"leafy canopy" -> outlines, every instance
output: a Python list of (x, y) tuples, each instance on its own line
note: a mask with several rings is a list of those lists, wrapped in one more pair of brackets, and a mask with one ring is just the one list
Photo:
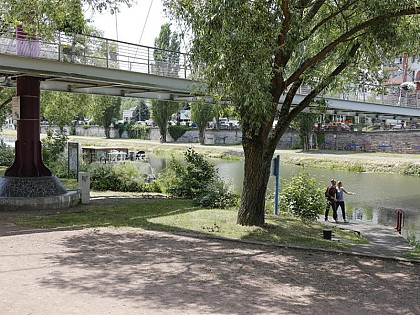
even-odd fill
[[(262, 125), (266, 125), (270, 120), (282, 93), (307, 83), (316, 88), (316, 95), (325, 88), (338, 83), (337, 74), (340, 66), (356, 65), (359, 61), (363, 60), (361, 67), (376, 67), (387, 57), (418, 47), (419, 22), (418, 17), (409, 14), (417, 14), (420, 1), (406, 0), (368, 0), (268, 1), (257, 0), (253, 1), (234, 0), (226, 1), (214, 0), (202, 1), (184, 0), (180, 1), (166, 0), (165, 4), (173, 15), (193, 37), (191, 51), (196, 75), (207, 84), (208, 88), (215, 94), (228, 95), (235, 106), (245, 128), (253, 133), (258, 133)], [(288, 123), (294, 117), (288, 117)]]
[(49, 35), (55, 31), (82, 33), (85, 26), (84, 10), (90, 9), (93, 13), (100, 13), (104, 11), (117, 12), (120, 5), (125, 5), (130, 6), (133, 0), (34, 0), (2, 0), (0, 3), (0, 15), (1, 27), (14, 26), (18, 24), (23, 24), (26, 32), (43, 36)]

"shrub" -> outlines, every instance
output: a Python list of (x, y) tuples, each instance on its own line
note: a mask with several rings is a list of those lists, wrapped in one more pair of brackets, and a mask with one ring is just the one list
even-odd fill
[(198, 154), (191, 148), (184, 154), (187, 165), (183, 165), (173, 159), (168, 169), (163, 176), (160, 176), (160, 180), (168, 193), (174, 196), (193, 199), (194, 203), (205, 207), (214, 208), (214, 207), (225, 208), (235, 204), (237, 198), (229, 190), (227, 186), (218, 176), (214, 165), (204, 159), (203, 155)]
[(42, 155), (44, 164), (47, 165), (50, 170), (59, 177), (63, 177), (67, 176), (67, 158), (64, 153), (67, 145), (68, 138), (65, 134), (61, 134), (53, 133), (50, 129), (47, 132), (47, 137), (42, 140)]
[(105, 164), (96, 162), (89, 165), (88, 170), (91, 180), (91, 189), (102, 191), (107, 190), (129, 192), (161, 192), (160, 186), (156, 183), (146, 183), (143, 172), (139, 169), (135, 163), (125, 163)]
[(226, 208), (238, 204), (239, 198), (235, 194), (231, 193), (225, 182), (219, 178), (216, 178), (201, 189), (193, 200), (195, 204), (208, 208)]
[(309, 176), (307, 173), (302, 171), (298, 174), (293, 176), (289, 181), (284, 183), (279, 198), (279, 204), (281, 209), (291, 212), (294, 215), (301, 218), (305, 222), (315, 221), (320, 213), (321, 213), (325, 205), (324, 188), (319, 185), (314, 178)]
[(0, 139), (0, 165), (3, 166), (11, 166), (14, 160), (14, 149), (6, 144), (3, 140), (4, 139)]
[(146, 126), (148, 125), (143, 125), (130, 123), (130, 124), (127, 125), (127, 129), (128, 137), (131, 138), (136, 139), (134, 138), (141, 139), (146, 139), (146, 138), (150, 133), (150, 127)]
[(178, 125), (168, 126), (168, 132), (174, 141), (176, 141), (186, 133), (189, 129), (189, 127), (188, 126)]

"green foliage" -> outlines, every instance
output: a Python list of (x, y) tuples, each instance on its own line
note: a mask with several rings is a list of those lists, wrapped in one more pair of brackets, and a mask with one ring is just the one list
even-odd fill
[(408, 175), (419, 176), (420, 178), (420, 165), (418, 164), (410, 164), (405, 167), (404, 166), (403, 173), (404, 175)]
[(47, 132), (47, 137), (42, 140), (42, 155), (44, 164), (48, 166), (55, 175), (60, 176), (67, 176), (67, 158), (64, 153), (67, 145), (68, 138), (65, 134), (61, 134), (53, 133), (50, 129)]
[[(257, 193), (255, 187), (267, 187), (268, 177), (252, 178), (252, 172), (267, 173), (267, 167), (279, 140), (297, 114), (308, 108), (323, 90), (344, 87), (355, 88), (361, 71), (366, 70), (380, 74), (380, 66), (395, 55), (419, 49), (418, 35), (420, 31), (419, 13), (420, 0), (318, 1), (252, 1), (232, 0), (228, 1), (212, 0), (201, 1), (189, 0), (163, 0), (169, 12), (190, 37), (191, 46), (190, 55), (198, 92), (209, 94), (216, 99), (229, 98), (241, 123), (243, 145), (246, 157), (263, 156), (263, 163), (255, 163), (244, 171), (245, 191), (238, 215), (238, 223), (246, 225), (262, 225), (264, 221), (264, 209), (251, 206), (255, 204), (264, 205), (263, 195)], [(307, 87), (310, 92), (297, 104), (293, 104), (300, 87)], [(277, 127), (272, 129), (273, 119), (278, 119)]]
[(105, 96), (94, 96), (92, 100), (90, 109), (90, 113), (94, 121), (100, 125), (105, 128), (105, 136), (110, 139), (110, 127), (113, 122), (119, 118), (119, 116), (121, 105), (121, 97)]
[(57, 160), (60, 155), (63, 154), (67, 144), (68, 137), (64, 134), (53, 133), (50, 129), (47, 132), (47, 137), (42, 140), (42, 153), (43, 161), (48, 164)]
[(216, 106), (212, 104), (206, 104), (203, 102), (199, 102), (197, 103), (192, 103), (191, 106), (191, 118), (196, 124), (199, 131), (199, 136), (201, 145), (202, 144), (204, 144), (205, 132), (205, 130), (207, 126), (209, 121), (213, 120), (213, 119), (216, 115)]
[(163, 50), (157, 49), (153, 50), (153, 58), (155, 62), (152, 66), (152, 73), (165, 76), (177, 77), (180, 69), (179, 60), (180, 62), (180, 40), (179, 36), (171, 31), (169, 23), (166, 23), (161, 26), (161, 29), (158, 37), (155, 39), (154, 46)]
[(111, 13), (118, 12), (120, 4), (124, 4), (130, 6), (133, 0), (68, 0), (64, 1), (50, 0), (35, 1), (33, 0), (2, 0), (0, 6), (0, 19), (4, 25), (12, 25), (21, 24), (25, 25), (25, 29), (28, 33), (40, 35), (43, 37), (50, 36), (53, 32), (58, 31), (69, 33), (82, 33), (86, 25), (84, 14), (84, 8), (89, 7), (92, 13), (100, 13), (104, 11), (110, 11)]
[(204, 159), (204, 156), (195, 152), (191, 147), (184, 154), (186, 162), (185, 166), (180, 163), (173, 160), (164, 176), (163, 184), (169, 194), (179, 197), (193, 199), (196, 204), (211, 208), (225, 208), (235, 204), (237, 199), (229, 190), (225, 183), (218, 177), (217, 172), (214, 165)]
[(144, 174), (136, 165), (135, 163), (113, 163), (109, 164), (97, 163), (93, 163), (88, 166), (88, 171), (91, 177), (91, 188), (95, 190), (102, 191), (109, 190), (113, 191), (134, 192), (160, 192), (160, 187), (154, 183), (146, 183)]
[(126, 125), (126, 129), (128, 133), (128, 137), (130, 138), (137, 139), (146, 139), (146, 138), (150, 133), (150, 127), (149, 127), (146, 125), (139, 124), (133, 123), (129, 123)]
[(325, 205), (324, 188), (319, 185), (314, 178), (309, 176), (306, 172), (303, 171), (298, 174), (293, 176), (289, 181), (283, 184), (283, 188), (280, 193), (279, 201), (279, 205), (282, 210), (289, 211), (294, 215), (301, 218), (305, 222), (309, 222), (317, 220), (319, 212), (321, 213)]
[(365, 167), (361, 164), (352, 164), (354, 165), (349, 165), (347, 166), (347, 170), (351, 172), (363, 172), (365, 171)]
[(0, 138), (0, 165), (3, 166), (11, 166), (13, 162), (14, 158), (14, 149), (6, 144), (3, 140), (3, 139)]
[(180, 107), (179, 103), (170, 101), (152, 100), (152, 108), (151, 106), (152, 113), (152, 117), (154, 121), (158, 126), (160, 131), (162, 142), (166, 142), (166, 135), (167, 127), (172, 115), (175, 114)]
[(313, 126), (317, 120), (319, 116), (318, 114), (312, 113), (302, 112), (298, 114), (298, 115), (292, 123), (293, 127), (297, 128), (299, 137), (303, 147), (302, 149), (305, 151), (309, 151), (310, 147), (310, 139), (312, 135), (313, 131)]
[[(15, 89), (8, 88), (4, 88), (0, 87), (0, 122), (4, 122), (6, 118), (7, 114), (11, 113), (11, 105), (12, 97), (13, 97), (15, 93)], [(0, 123), (0, 130), (2, 129), (3, 125), (4, 124)]]
[(174, 125), (172, 126), (168, 126), (168, 132), (174, 141), (176, 141), (186, 133), (189, 129), (189, 127), (182, 125)]
[(71, 122), (78, 117), (84, 118), (84, 114), (81, 108), (85, 108), (89, 102), (91, 98), (87, 95), (83, 94), (75, 94), (60, 92), (43, 91), (41, 94), (41, 116), (47, 120), (53, 125), (57, 125), (62, 131), (65, 126), (71, 125)]

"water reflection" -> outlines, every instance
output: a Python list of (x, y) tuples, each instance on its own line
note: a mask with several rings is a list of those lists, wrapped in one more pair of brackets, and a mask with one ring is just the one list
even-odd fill
[[(304, 168), (300, 166), (288, 165), (281, 164), (280, 175), (282, 179), (288, 179), (291, 175), (304, 170), (321, 182), (325, 184), (325, 188), (329, 183), (331, 178), (342, 181), (345, 188), (349, 191), (355, 192), (356, 196), (345, 195), (347, 215), (350, 219), (355, 220), (369, 221), (375, 224), (380, 224), (395, 227), (396, 223), (396, 209), (401, 209), (405, 212), (404, 219), (404, 226), (402, 230), (403, 237), (413, 236), (420, 241), (420, 194), (419, 190), (420, 184), (420, 178), (418, 177), (389, 174), (367, 173), (361, 173), (333, 170), (328, 170), (312, 168)], [(220, 176), (233, 187), (234, 192), (240, 193), (242, 187), (243, 177), (243, 161), (212, 160), (216, 165)], [(269, 188), (273, 192), (275, 186), (274, 177), (270, 177)], [(160, 162), (162, 167), (166, 166), (169, 160), (165, 160), (165, 162)]]

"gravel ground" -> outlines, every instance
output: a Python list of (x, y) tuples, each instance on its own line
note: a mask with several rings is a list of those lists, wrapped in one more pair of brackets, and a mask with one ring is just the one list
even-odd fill
[[(420, 314), (420, 264), (318, 251), (283, 248), (222, 240), (131, 229), (100, 228), (74, 231), (59, 231), (36, 233), (29, 231), (15, 231), (15, 235), (0, 236), (0, 270), (1, 276), (0, 303), (3, 314), (312, 314)], [(2, 231), (14, 228), (2, 224)]]

